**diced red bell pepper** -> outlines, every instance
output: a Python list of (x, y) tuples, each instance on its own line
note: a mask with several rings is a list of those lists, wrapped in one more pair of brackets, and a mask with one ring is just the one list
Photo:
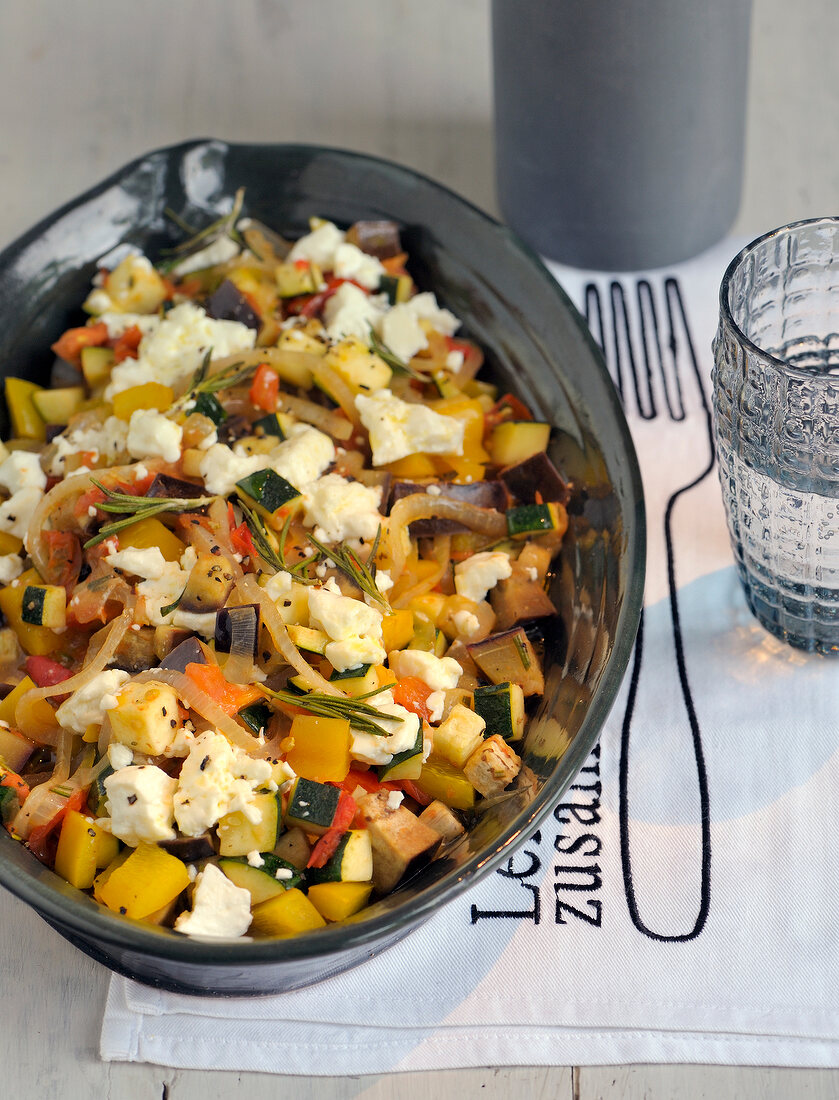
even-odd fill
[(427, 700), (432, 690), (424, 681), (417, 677), (409, 676), (400, 679), (392, 689), (394, 702), (399, 704), (408, 710), (420, 716), (425, 721), (430, 721), (430, 711), (427, 705)]
[(103, 321), (92, 325), (68, 329), (50, 348), (60, 358), (77, 366), (80, 362), (81, 350), (88, 346), (102, 346), (107, 342), (109, 333), (107, 326)]
[(359, 786), (370, 794), (382, 789), (392, 790), (396, 789), (395, 784), (388, 782), (381, 782), (374, 771), (355, 767), (351, 767), (346, 778), (338, 785), (351, 796)]
[(66, 800), (64, 804), (50, 820), (43, 825), (35, 827), (31, 832), (27, 841), (27, 846), (40, 861), (50, 866), (54, 863), (58, 840), (59, 827), (70, 810), (80, 811), (85, 804), (86, 798), (86, 792), (82, 789), (76, 789)]
[(261, 364), (258, 368), (249, 392), (250, 401), (256, 407), (268, 412), (272, 412), (276, 410), (279, 391), (279, 377), (276, 371), (272, 370), (267, 364)]
[(332, 277), (328, 278), (324, 289), (314, 294), (300, 296), (289, 300), (286, 307), (289, 313), (311, 318), (316, 316), (322, 311), (325, 304), (343, 283), (351, 282), (366, 293), (370, 293), (355, 280)]
[(73, 532), (46, 530), (42, 535), (48, 550), (48, 557), (46, 569), (51, 584), (63, 586), (69, 592), (78, 580), (82, 564), (82, 553), (80, 539)]
[(485, 415), (485, 431), (489, 431), (505, 420), (528, 421), (533, 420), (533, 416), (527, 406), (516, 397), (508, 393), (500, 398), (492, 408)]
[(429, 805), (432, 800), (414, 781), (408, 779), (399, 781), (398, 785), (403, 791), (407, 795), (423, 806)]
[(255, 557), (256, 553), (250, 529), (244, 521), (242, 524), (231, 530), (230, 536), (232, 548), (243, 557)]
[(353, 823), (358, 807), (351, 795), (342, 789), (339, 799), (332, 825), (328, 831), (323, 835), (313, 848), (306, 867), (321, 868), (325, 865), (337, 849), (341, 839)]
[(64, 666), (48, 657), (40, 656), (28, 656), (25, 662), (26, 672), (38, 687), (50, 687), (65, 681), (74, 674)]
[(226, 713), (232, 716), (244, 707), (263, 697), (262, 693), (253, 685), (243, 686), (233, 684), (226, 680), (219, 665), (191, 663), (186, 665), (185, 674), (199, 689), (203, 691)]
[(128, 358), (138, 358), (138, 349), (143, 337), (143, 333), (137, 325), (133, 325), (126, 329), (114, 343), (113, 348), (115, 355), (115, 363), (119, 363)]

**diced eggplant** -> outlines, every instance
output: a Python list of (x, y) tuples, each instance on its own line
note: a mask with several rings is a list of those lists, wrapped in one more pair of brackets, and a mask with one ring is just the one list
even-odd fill
[(55, 438), (63, 433), (67, 426), (66, 424), (51, 424), (47, 423), (45, 427), (45, 442), (48, 444), (52, 442)]
[(203, 553), (198, 555), (196, 562), (189, 574), (187, 584), (179, 603), (179, 609), (186, 612), (205, 613), (218, 610), (223, 607), (234, 584), (234, 575), (229, 562), (222, 556), (215, 556)]
[(84, 377), (82, 371), (74, 365), (62, 359), (56, 359), (53, 364), (50, 376), (50, 388), (59, 388), (79, 386), (84, 383)]
[(168, 498), (188, 499), (199, 498), (205, 495), (205, 490), (203, 486), (197, 483), (160, 473), (155, 476), (146, 493), (146, 497), (155, 498), (163, 497)]
[(260, 625), (260, 608), (256, 603), (241, 606), (220, 608), (216, 614), (215, 645), (217, 651), (237, 655), (257, 657)]
[(155, 650), (155, 627), (142, 626), (138, 629), (130, 629), (124, 634), (111, 662), (111, 667), (119, 668), (133, 675), (156, 666), (158, 659)]
[(452, 809), (439, 800), (435, 800), (426, 807), (419, 816), (419, 820), (440, 835), (445, 843), (456, 839), (465, 833), (465, 827)]
[(375, 888), (379, 893), (388, 893), (406, 876), (413, 873), (430, 860), (440, 846), (442, 837), (403, 806), (390, 807), (390, 791), (379, 791), (365, 796), (358, 801), (358, 812), (370, 835), (373, 857), (373, 880)]
[(181, 672), (185, 672), (187, 665), (192, 663), (203, 664), (213, 663), (212, 652), (207, 645), (194, 636), (188, 638), (179, 644), (161, 660), (159, 667)]
[(351, 226), (346, 235), (347, 242), (354, 244), (364, 252), (374, 256), (381, 260), (399, 255), (402, 250), (399, 226), (395, 222), (387, 220), (361, 220)]
[(154, 627), (154, 651), (157, 661), (162, 661), (178, 646), (189, 638), (192, 633), (188, 630), (167, 625)]
[(466, 649), (485, 677), (495, 684), (506, 682), (518, 683), (526, 696), (544, 693), (544, 677), (539, 659), (523, 628), (519, 628), (496, 633), (479, 642), (469, 644)]
[(238, 415), (230, 417), (217, 427), (217, 433), (218, 442), (230, 446), (237, 440), (249, 434), (252, 428), (251, 422), (243, 415)]
[[(506, 487), (503, 482), (490, 480), (472, 483), (458, 484), (442, 481), (433, 483), (439, 491), (439, 495), (447, 498), (464, 502), (477, 507), (506, 511), (509, 504), (509, 497)], [(469, 528), (453, 520), (442, 518), (431, 518), (415, 521), (410, 526), (410, 533), (413, 538), (428, 537), (439, 534), (449, 534), (467, 532)], [(418, 493), (427, 493), (429, 486), (405, 481), (397, 481), (391, 486), (389, 509), (399, 500), (406, 496)]]
[(499, 630), (506, 630), (526, 621), (555, 615), (557, 611), (538, 578), (532, 580), (529, 568), (516, 561), (512, 563), (512, 572), (510, 577), (499, 581), (490, 593), (490, 601), (496, 616), (496, 625)]
[(485, 797), (490, 797), (501, 793), (515, 778), (521, 767), (521, 760), (512, 747), (499, 735), (493, 735), (484, 741), (470, 756), (464, 767), (464, 774), (476, 791)]
[(206, 301), (205, 308), (208, 315), (216, 320), (228, 320), (240, 322), (250, 328), (257, 330), (261, 327), (262, 319), (249, 302), (247, 298), (231, 280), (225, 279)]
[(565, 506), (570, 498), (570, 488), (553, 463), (544, 452), (539, 452), (514, 465), (507, 466), (499, 472), (498, 477), (507, 487), (510, 493), (522, 503), (535, 503), (537, 491), (543, 500), (557, 501)]
[(157, 846), (186, 863), (193, 863), (215, 856), (215, 849), (209, 832), (196, 837), (177, 837), (171, 840), (159, 841)]

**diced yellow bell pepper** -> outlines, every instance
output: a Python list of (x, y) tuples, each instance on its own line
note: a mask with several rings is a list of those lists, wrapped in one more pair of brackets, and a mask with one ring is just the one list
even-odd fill
[(315, 907), (299, 889), (293, 888), (254, 907), (252, 923), (250, 929), (251, 935), (272, 937), (291, 934), (295, 934), (325, 926), (325, 920)]
[(114, 415), (121, 420), (128, 421), (136, 410), (155, 410), (163, 412), (170, 408), (174, 401), (174, 392), (169, 386), (156, 382), (148, 382), (138, 386), (132, 387), (117, 394), (113, 397), (113, 405)]
[(289, 735), (293, 744), (286, 754), (287, 762), (297, 775), (321, 782), (342, 782), (348, 774), (351, 762), (350, 751), (351, 736), (349, 720), (312, 715), (296, 715), (293, 719)]
[(139, 920), (154, 913), (173, 900), (189, 883), (189, 875), (183, 862), (155, 845), (144, 843), (137, 847), (123, 864), (114, 870), (100, 889), (101, 900), (109, 909)]
[[(7, 722), (11, 726), (16, 727), (15, 711), (18, 701), (30, 690), (37, 687), (30, 677), (25, 676), (6, 697), (0, 703), (0, 720)], [(32, 708), (31, 714), (33, 720), (39, 728), (44, 727), (57, 727), (54, 710), (46, 700), (39, 700)], [(28, 730), (20, 730), (25, 734)]]
[(23, 379), (8, 376), (5, 380), (5, 396), (14, 436), (43, 441), (46, 437), (46, 427), (45, 422), (38, 412), (32, 400), (32, 394), (39, 391), (42, 387)]
[(119, 532), (119, 546), (121, 550), (127, 548), (146, 549), (154, 547), (158, 547), (166, 561), (178, 561), (186, 548), (186, 544), (159, 520), (155, 518), (141, 520), (128, 526)]
[(468, 810), (474, 806), (475, 791), (463, 772), (445, 761), (430, 759), (423, 766), (417, 784), (420, 789), (433, 800), (437, 799), (453, 809)]
[(416, 453), (386, 464), (382, 468), (390, 472), (394, 477), (408, 479), (434, 478), (437, 474), (437, 469), (431, 456), (421, 453)]
[(0, 589), (0, 608), (5, 616), (9, 625), (14, 631), (24, 650), (30, 655), (45, 655), (54, 651), (61, 644), (61, 635), (43, 626), (22, 622), (22, 606), (25, 590), (28, 585), (43, 585), (37, 570), (31, 569), (26, 571), (12, 584)]
[[(379, 682), (379, 686), (383, 688), (397, 684), (397, 679), (394, 673), (383, 665), (376, 666)], [(412, 635), (413, 637), (413, 628)], [(412, 617), (413, 620), (413, 612)]]
[(383, 617), (382, 624), (383, 645), (387, 653), (400, 649), (408, 645), (413, 635), (414, 626), (413, 621), (413, 612), (409, 609), (399, 609)]
[[(439, 626), (439, 621), (445, 609), (447, 597), (443, 593), (427, 592), (412, 599), (408, 605), (411, 610), (419, 612), (427, 617), (435, 626)], [(420, 565), (433, 563), (425, 563), (421, 562)]]
[(119, 854), (119, 841), (84, 815), (76, 811), (68, 811), (63, 821), (55, 858), (55, 871), (72, 885), (80, 889), (89, 889), (93, 885), (97, 869), (107, 867)]
[(321, 916), (330, 921), (341, 921), (361, 910), (366, 905), (372, 890), (372, 883), (344, 882), (333, 882), (314, 885), (309, 888), (308, 897)]
[(18, 553), (21, 549), (23, 544), (21, 539), (7, 532), (0, 532), (0, 554), (5, 555), (13, 553)]
[(113, 873), (126, 862), (129, 856), (133, 854), (133, 850), (129, 848), (124, 848), (101, 872), (94, 880), (93, 887), (93, 895), (96, 900), (103, 904), (102, 892)]

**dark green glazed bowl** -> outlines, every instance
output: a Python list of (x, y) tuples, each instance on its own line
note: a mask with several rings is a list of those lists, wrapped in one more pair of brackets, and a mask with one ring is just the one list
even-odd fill
[(421, 288), (434, 290), (487, 352), (488, 373), (555, 426), (551, 455), (574, 483), (570, 524), (551, 593), (561, 616), (547, 642), (546, 691), (522, 748), (524, 766), (515, 795), (489, 809), (459, 847), (368, 910), (364, 919), (284, 940), (209, 944), (113, 915), (61, 880), (0, 829), (0, 882), (78, 947), (120, 973), (175, 991), (227, 995), (256, 994), (299, 988), (362, 962), (394, 943), (509, 855), (509, 849), (531, 832), (563, 794), (595, 744), (624, 674), (638, 624), (643, 590), (645, 535), (641, 479), (629, 433), (600, 353), (575, 309), (539, 261), (504, 227), (441, 186), (398, 165), (344, 151), (300, 145), (235, 145), (204, 139), (157, 151), (137, 160), (40, 223), (0, 255), (0, 362), (3, 372), (44, 380), (52, 360), (49, 346), (67, 325), (83, 323), (79, 309), (99, 258), (124, 241), (142, 246), (153, 258), (172, 241), (174, 230), (163, 209), (170, 207), (188, 221), (202, 225), (226, 209), (237, 187), (246, 187), (246, 212), (278, 230), (301, 233), (313, 214), (347, 225), (360, 218), (391, 217), (401, 224), (414, 278)]

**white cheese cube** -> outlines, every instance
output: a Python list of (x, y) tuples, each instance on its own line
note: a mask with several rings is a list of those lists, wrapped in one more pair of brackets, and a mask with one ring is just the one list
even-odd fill
[(131, 765), (121, 768), (105, 778), (104, 784), (108, 799), (105, 809), (111, 819), (104, 823), (112, 834), (133, 848), (144, 842), (152, 844), (176, 837), (173, 825), (173, 796), (178, 783), (161, 769), (152, 765)]

